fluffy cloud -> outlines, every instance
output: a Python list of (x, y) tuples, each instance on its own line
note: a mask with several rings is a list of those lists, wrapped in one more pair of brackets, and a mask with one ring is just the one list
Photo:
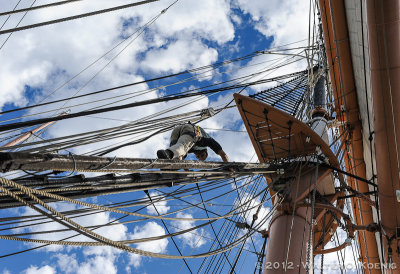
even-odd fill
[[(170, 208), (171, 207), (167, 206), (167, 202), (164, 197), (158, 195), (157, 193), (153, 192), (149, 192), (151, 198), (154, 203), (146, 208), (148, 214), (156, 215), (160, 214), (160, 215), (164, 214), (168, 212)], [(147, 198), (147, 197), (148, 196), (144, 197)]]
[[(86, 27), (82, 28), (82, 21), (78, 20), (60, 24), (14, 33), (4, 46), (0, 52), (0, 58), (2, 59), (0, 88), (2, 96), (1, 104), (22, 98), (26, 86), (40, 88), (47, 85), (55, 75), (60, 74), (64, 76), (60, 80), (65, 81), (69, 77), (83, 68), (82, 66), (91, 62), (97, 57), (104, 53), (105, 48), (109, 47), (118, 34), (114, 30), (119, 22), (118, 16), (108, 16), (100, 15), (96, 20), (102, 20), (104, 24), (100, 29), (97, 21), (90, 18), (84, 23)], [(61, 8), (51, 9), (44, 9), (30, 13), (23, 21), (24, 25), (48, 20), (87, 10), (88, 6), (84, 5), (66, 5)], [(12, 28), (19, 21), (20, 15), (11, 17), (4, 28)], [(104, 6), (105, 1), (98, 1), (99, 7)], [(1, 44), (5, 40), (6, 34), (2, 37)]]
[(76, 254), (66, 255), (68, 254), (58, 254), (53, 257), (56, 259), (56, 265), (59, 270), (63, 273), (72, 273), (87, 274), (94, 273), (117, 273), (116, 260), (117, 257), (114, 255), (101, 255), (89, 256), (85, 256), (83, 261), (78, 261)]
[[(233, 5), (245, 13), (249, 14), (255, 25), (255, 29), (262, 33), (266, 38), (273, 39), (270, 48), (280, 47), (286, 49), (292, 47), (296, 47), (307, 46), (308, 40), (308, 19), (309, 3), (306, 1), (297, 1), (293, 0), (285, 1), (273, 0), (265, 4), (266, 1), (234, 0)], [(269, 54), (254, 58), (249, 62), (248, 67), (239, 72), (234, 75), (236, 77), (266, 70), (266, 72), (255, 77), (252, 81), (260, 79), (270, 78), (306, 69), (307, 65), (305, 58), (285, 55), (288, 54), (298, 54), (305, 55), (304, 49), (303, 50), (287, 51), (283, 53), (284, 55)], [(260, 91), (276, 85), (274, 82), (251, 87), (256, 91)], [(284, 64), (284, 67), (276, 68), (276, 67)]]
[[(204, 237), (203, 237), (205, 233), (204, 229), (197, 229), (190, 232), (185, 233), (177, 236), (177, 238), (182, 240), (184, 244), (189, 246), (192, 248), (196, 248), (201, 247), (204, 243), (205, 245), (206, 241)], [(177, 227), (176, 231), (179, 231), (189, 229), (197, 225), (195, 223), (194, 221), (176, 221), (174, 225), (175, 226)], [(193, 218), (192, 214), (178, 212), (176, 216), (178, 218)]]
[(36, 266), (31, 266), (22, 273), (26, 274), (52, 274), (56, 273), (55, 269), (53, 267), (46, 265), (47, 266), (40, 267), (40, 268)]
[(74, 254), (70, 255), (64, 254), (58, 254), (55, 256), (57, 259), (57, 264), (60, 269), (64, 272), (67, 273), (73, 273), (77, 272), (78, 268), (79, 265), (77, 260), (76, 259), (76, 255)]
[[(161, 12), (168, 4), (164, 2), (150, 4), (120, 11), (68, 22), (15, 33), (11, 37), (0, 52), (2, 62), (0, 83), (1, 97), (0, 106), (7, 102), (27, 103), (23, 99), (26, 86), (40, 88), (46, 86), (42, 93), (47, 94), (58, 85), (74, 75), (101, 56), (122, 40), (121, 32), (127, 35), (132, 34), (152, 18)], [(148, 33), (145, 40), (141, 37), (128, 40), (132, 44), (113, 62), (118, 66), (109, 66), (102, 74), (115, 75), (123, 71), (127, 78), (139, 68), (138, 55), (150, 48), (155, 47), (154, 54), (159, 57), (161, 53), (176, 54), (186, 58), (190, 56), (190, 61), (181, 59), (182, 63), (172, 60), (165, 59), (157, 65), (152, 65), (148, 62), (154, 61), (154, 57), (148, 55), (143, 65), (155, 72), (184, 69), (194, 65), (195, 60), (200, 61), (201, 65), (208, 64), (216, 60), (217, 53), (214, 49), (210, 49), (199, 39), (207, 39), (221, 44), (234, 38), (234, 30), (229, 17), (229, 1), (204, 1), (200, 2), (192, 0), (179, 2), (164, 14), (152, 25), (148, 29)], [(27, 24), (44, 21), (98, 9), (109, 7), (109, 1), (97, 1), (95, 6), (89, 2), (75, 3), (57, 8), (47, 9), (32, 12), (24, 19), (23, 23)], [(103, 60), (79, 76), (77, 80), (84, 81), (88, 79), (123, 48), (128, 43), (124, 43), (106, 56)], [(12, 16), (4, 28), (11, 28), (19, 20), (19, 16)], [(47, 85), (53, 81), (55, 76), (59, 77), (59, 82), (51, 86)], [(113, 1), (113, 5), (121, 4), (125, 1)], [(170, 42), (170, 37), (174, 37), (180, 41)], [(161, 47), (167, 47), (166, 53)], [(12, 9), (11, 4), (7, 9)]]
[[(131, 237), (133, 239), (137, 239), (151, 237), (160, 236), (165, 235), (165, 231), (163, 227), (152, 221), (147, 223), (141, 227), (135, 227), (134, 232)], [(147, 251), (158, 253), (162, 253), (166, 251), (168, 243), (168, 239), (162, 239), (154, 241), (146, 242), (135, 244), (135, 248)], [(130, 259), (129, 264), (136, 268), (140, 266), (142, 261), (144, 257), (139, 255), (130, 253), (129, 255)]]
[[(191, 0), (187, 0), (178, 2), (168, 10), (168, 16), (161, 16), (155, 23), (156, 28), (159, 35), (166, 38), (199, 37), (216, 42), (220, 44), (228, 42), (234, 38), (234, 29), (230, 17), (230, 1), (224, 0), (205, 0), (201, 1)], [(143, 8), (132, 10), (135, 15), (146, 19), (154, 15), (154, 10)], [(162, 9), (166, 7), (165, 3), (159, 3), (152, 6)]]
[(114, 260), (109, 258), (109, 257), (100, 256), (96, 256), (93, 258), (88, 259), (80, 265), (76, 273), (82, 274), (93, 273), (111, 273), (109, 274), (117, 273), (117, 269), (115, 265), (115, 261)]
[(256, 29), (268, 37), (274, 37), (273, 46), (282, 45), (306, 39), (308, 36), (308, 17), (309, 3), (306, 1), (294, 1), (296, 0), (282, 1), (276, 0), (268, 1), (268, 4), (261, 0), (253, 1), (255, 0), (234, 0), (235, 4), (242, 10), (250, 15), (256, 24)]
[(176, 73), (184, 70), (207, 65), (216, 61), (218, 54), (216, 50), (208, 47), (199, 41), (193, 40), (189, 41), (185, 40), (179, 40), (170, 44), (165, 48), (153, 50), (146, 53), (146, 57), (143, 62), (143, 69), (158, 72), (167, 72)]

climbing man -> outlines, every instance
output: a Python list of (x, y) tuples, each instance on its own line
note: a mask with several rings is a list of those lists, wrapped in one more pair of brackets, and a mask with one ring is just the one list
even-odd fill
[(188, 153), (194, 153), (198, 160), (203, 161), (208, 157), (207, 147), (210, 147), (215, 153), (219, 155), (224, 162), (228, 162), (229, 160), (227, 155), (222, 149), (221, 145), (211, 137), (199, 126), (188, 123), (189, 124), (179, 125), (174, 128), (171, 134), (170, 141), (170, 148), (163, 150), (157, 150), (157, 157), (160, 159), (185, 159)]

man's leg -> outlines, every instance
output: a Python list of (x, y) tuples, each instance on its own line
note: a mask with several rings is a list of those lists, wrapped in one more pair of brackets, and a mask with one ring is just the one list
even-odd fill
[[(175, 145), (178, 139), (179, 139), (182, 126), (177, 126), (172, 130), (170, 138), (170, 146)], [(160, 159), (172, 159), (174, 155), (173, 152), (168, 149), (164, 150), (162, 149), (157, 151), (157, 157)]]
[(176, 143), (179, 138), (181, 134), (182, 126), (177, 126), (172, 130), (170, 138), (170, 145), (168, 146), (171, 146), (175, 144), (176, 144)]
[(172, 151), (173, 153), (173, 158), (181, 158), (187, 154), (187, 153), (194, 144), (194, 139), (191, 135), (183, 134), (185, 135), (181, 135), (175, 145), (171, 146), (168, 150)]
[(170, 147), (165, 150), (157, 150), (157, 157), (160, 159), (184, 159), (190, 149), (194, 144), (193, 125), (189, 124), (185, 124), (174, 128), (171, 134), (170, 141)]

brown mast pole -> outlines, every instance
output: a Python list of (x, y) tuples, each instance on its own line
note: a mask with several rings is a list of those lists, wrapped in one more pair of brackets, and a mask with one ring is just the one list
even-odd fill
[(370, 71), (373, 100), (373, 106), (375, 117), (375, 132), (374, 136), (375, 144), (378, 187), (379, 185), (379, 203), (380, 207), (384, 249), (384, 257), (385, 263), (395, 262), (398, 274), (400, 267), (399, 247), (400, 243), (400, 204), (396, 197), (396, 190), (400, 190), (400, 161), (399, 157), (400, 151), (400, 116), (398, 108), (400, 104), (400, 2), (396, 0), (377, 1), (373, 0), (367, 0), (367, 10), (370, 62)]
[[(346, 22), (344, 0), (319, 0), (326, 51), (334, 95), (336, 108), (337, 118), (346, 123), (350, 132), (348, 140), (341, 140), (348, 144), (345, 148), (349, 157), (345, 157), (345, 165), (347, 171), (363, 178), (366, 178), (366, 169), (363, 152), (363, 139), (361, 129), (361, 122), (359, 118), (359, 111), (352, 65), (349, 37)], [(358, 236), (361, 254), (360, 260), (365, 267), (366, 272), (371, 273), (382, 273), (379, 266), (380, 260), (375, 235), (370, 232), (358, 231)], [(354, 220), (357, 225), (366, 225), (374, 222), (373, 218), (372, 207), (362, 199), (352, 198)], [(362, 193), (370, 191), (368, 185), (364, 182), (348, 178), (349, 185), (354, 189)], [(346, 128), (340, 128), (341, 134)], [(375, 265), (369, 268), (368, 265)], [(379, 267), (374, 267), (377, 263)]]
[[(308, 249), (311, 214), (311, 208), (298, 208), (293, 216), (292, 209), (278, 208), (275, 214), (272, 218), (269, 227), (269, 237), (267, 250), (263, 272), (264, 274), (273, 273), (307, 273), (307, 255), (308, 255), (312, 262), (312, 252), (313, 248)], [(304, 190), (309, 187), (310, 183), (315, 180), (313, 172), (306, 175), (302, 175), (300, 179), (295, 185)], [(294, 196), (287, 197), (283, 204), (295, 198), (296, 188), (292, 186), (291, 191)], [(311, 262), (308, 267), (309, 273), (313, 273), (313, 267)], [(309, 250), (311, 254), (307, 254)]]

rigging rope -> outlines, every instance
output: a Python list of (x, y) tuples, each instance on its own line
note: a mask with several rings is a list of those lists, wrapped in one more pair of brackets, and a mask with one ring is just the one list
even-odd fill
[[(245, 235), (233, 243), (225, 247), (225, 249), (221, 249), (215, 250), (211, 252), (195, 255), (187, 256), (177, 256), (158, 254), (144, 251), (132, 248), (122, 245), (117, 242), (112, 241), (88, 230), (67, 218), (61, 214), (55, 211), (42, 202), (33, 195), (32, 194), (36, 192), (34, 190), (30, 190), (27, 193), (30, 197), (50, 211), (57, 216), (62, 219), (73, 225), (88, 234), (97, 237), (95, 238), (101, 237), (100, 240), (115, 247), (138, 254), (148, 256), (152, 256), (162, 258), (191, 258), (207, 256), (211, 254), (214, 255), (229, 250), (240, 243), (244, 238), (251, 234)], [(11, 181), (3, 179), (0, 179), (2, 184), (10, 186), (18, 186)], [(10, 192), (5, 188), (1, 186), (1, 189), (22, 202), (24, 202), (22, 199)], [(18, 188), (21, 189), (28, 190), (20, 185)]]
[[(9, 39), (13, 33), (12, 31), (7, 37), (3, 43), (0, 47), (0, 51), (2, 49)], [(16, 26), (20, 26), (19, 25), (25, 17), (27, 15), (28, 11), (27, 11), (22, 17), (19, 21)], [(0, 29), (0, 32), (1, 30), (10, 17), (12, 15), (9, 15), (7, 19), (5, 21)], [(30, 7), (31, 7), (35, 4), (37, 0), (34, 0), (31, 5)], [(17, 3), (17, 4), (14, 9), (15, 11), (15, 9), (19, 4), (21, 0)]]
[[(36, 247), (34, 248), (33, 248), (22, 251), (10, 254), (2, 256), (0, 256), (2, 257), (0, 258), (5, 257), (21, 253), (32, 250), (39, 248), (41, 247)], [(62, 239), (65, 240), (73, 237), (75, 236), (71, 236), (69, 237)], [(116, 219), (117, 221), (127, 216), (125, 215), (126, 216)], [(95, 229), (99, 227), (98, 225)]]
[(11, 11), (0, 12), (0, 16), (14, 14), (22, 12), (35, 10), (52, 7), (58, 6), (71, 3), (74, 2), (81, 1), (83, 0), (66, 0), (64, 1), (56, 2), (38, 6), (32, 6), (28, 8), (16, 10), (15, 8)]
[[(7, 18), (0, 27), (0, 30), (2, 30), (4, 26), (11, 16), (9, 15)], [(14, 6), (13, 10), (15, 10), (18, 6), (22, 0), (19, 0), (15, 6)], [(4, 42), (3, 44), (0, 49), (4, 46)]]
[[(35, 107), (39, 107), (55, 103), (77, 99), (87, 96), (94, 95), (105, 92), (111, 91), (141, 84), (164, 78), (165, 77), (159, 77), (132, 83), (89, 93), (77, 96), (74, 96), (66, 98), (45, 103), (41, 103), (25, 107), (0, 112), (0, 114), (4, 114), (13, 112), (18, 111), (30, 109)], [(249, 80), (246, 78), (251, 78), (255, 76), (271, 70), (272, 69), (267, 69), (248, 75), (238, 77), (227, 81), (214, 83), (209, 85), (198, 88), (194, 88), (177, 93), (169, 94), (169, 96), (175, 96), (181, 94), (199, 91), (206, 88), (237, 81), (240, 79), (245, 80)], [(267, 79), (261, 82), (249, 83), (249, 85), (258, 84), (264, 84), (264, 83), (277, 81), (288, 78), (293, 77), (302, 73), (297, 71), (297, 73), (293, 73)], [(150, 89), (138, 91), (136, 91), (137, 94), (130, 97), (119, 101), (124, 101), (141, 95), (147, 92), (155, 91), (163, 88), (177, 84), (182, 83), (182, 80), (172, 84), (165, 85)], [(2, 123), (18, 119), (29, 117), (54, 111), (55, 110), (48, 110), (50, 111), (41, 112), (1, 121)], [(128, 93), (104, 99), (96, 100), (92, 100), (88, 103), (100, 102), (105, 100), (109, 100), (114, 98), (130, 96), (133, 93)], [(68, 108), (77, 107), (75, 106), (87, 105), (87, 103), (83, 103), (77, 104), (73, 106), (69, 106)], [(60, 107), (62, 108), (57, 108), (57, 110), (65, 109), (67, 107)], [(193, 76), (186, 79), (194, 79), (195, 76)], [(185, 71), (181, 73), (183, 74), (189, 73)], [(167, 77), (171, 77), (175, 75), (164, 76)], [(226, 87), (231, 87), (235, 85), (233, 85)], [(239, 88), (243, 86), (239, 86)], [(117, 102), (111, 103), (113, 104)]]
[[(204, 200), (199, 187), (198, 183), (196, 183), (196, 186), (198, 190), (199, 195), (201, 199), (203, 207), (207, 217), (209, 218), (209, 216), (208, 211), (204, 202)], [(222, 245), (215, 230), (213, 225), (211, 223), (211, 229), (214, 235), (216, 240), (217, 240), (219, 247), (222, 247)], [(226, 259), (228, 262), (230, 266), (231, 264), (226, 254), (224, 252), (223, 255)]]
[[(189, 221), (200, 221), (217, 220), (233, 216), (242, 213), (242, 211), (237, 211), (247, 205), (250, 201), (244, 202), (241, 206), (234, 209), (228, 212), (227, 214), (215, 217), (205, 218), (191, 218), (169, 217), (164, 216), (173, 214), (183, 210), (180, 210), (157, 216), (129, 212), (97, 205), (75, 200), (52, 193), (49, 193), (45, 191), (26, 187), (9, 180), (0, 177), (0, 182), (7, 186), (12, 187), (18, 189), (23, 192), (29, 196), (29, 193), (36, 194), (56, 200), (61, 201), (66, 201), (80, 206), (89, 207), (93, 209), (109, 211), (111, 212), (129, 215), (138, 217), (154, 219), (174, 220)], [(254, 197), (257, 197), (266, 190), (264, 189)], [(255, 208), (256, 206), (251, 207)]]
[[(156, 207), (155, 203), (153, 203), (150, 195), (148, 191), (146, 190), (144, 191), (148, 198), (152, 204), (158, 216), (159, 215), (160, 217), (160, 214)], [(172, 241), (177, 250), (180, 255), (181, 257), (182, 255), (182, 254), (180, 250), (173, 237), (171, 236), (170, 238)], [(164, 227), (167, 231), (167, 232), (170, 236), (171, 234), (167, 226), (164, 221), (165, 220), (161, 220), (162, 223)], [(190, 273), (193, 273), (190, 268), (185, 258), (183, 258), (183, 260)]]
[(99, 109), (87, 111), (83, 111), (66, 115), (47, 118), (43, 118), (24, 122), (19, 122), (10, 124), (0, 125), (0, 131), (4, 131), (23, 127), (27, 126), (31, 126), (53, 121), (57, 121), (89, 115), (130, 108), (168, 101), (178, 100), (181, 99), (201, 95), (205, 95), (215, 93), (222, 91), (229, 90), (251, 86), (255, 85), (262, 84), (280, 79), (288, 76), (286, 74), (285, 76), (277, 77), (269, 79), (260, 80), (243, 84), (235, 84), (230, 86), (207, 90), (196, 92), (198, 93), (173, 94), (162, 97), (127, 104), (118, 106)]
[(146, 0), (138, 2), (137, 2), (120, 6), (118, 6), (106, 9), (96, 11), (82, 14), (63, 18), (58, 19), (44, 22), (28, 25), (22, 27), (18, 27), (10, 29), (0, 31), (0, 35), (8, 33), (16, 32), (20, 31), (39, 27), (68, 21), (86, 17), (114, 11), (122, 9), (124, 9), (149, 3), (158, 1), (160, 0)]
[(14, 14), (22, 12), (26, 12), (39, 9), (51, 7), (67, 4), (72, 2), (83, 1), (81, 0), (64, 0), (66, 1), (61, 1), (47, 4), (36, 6), (32, 6), (31, 4), (31, 7), (17, 10), (15, 10), (15, 7), (12, 11), (2, 12), (0, 14), (0, 16), (2, 16)]
[(310, 220), (309, 237), (307, 250), (306, 273), (308, 274), (310, 270), (312, 260), (311, 256), (313, 245), (313, 233), (314, 219), (315, 200), (317, 188), (318, 173), (318, 169), (319, 165), (317, 164), (315, 168), (314, 181), (312, 197), (312, 202)]

